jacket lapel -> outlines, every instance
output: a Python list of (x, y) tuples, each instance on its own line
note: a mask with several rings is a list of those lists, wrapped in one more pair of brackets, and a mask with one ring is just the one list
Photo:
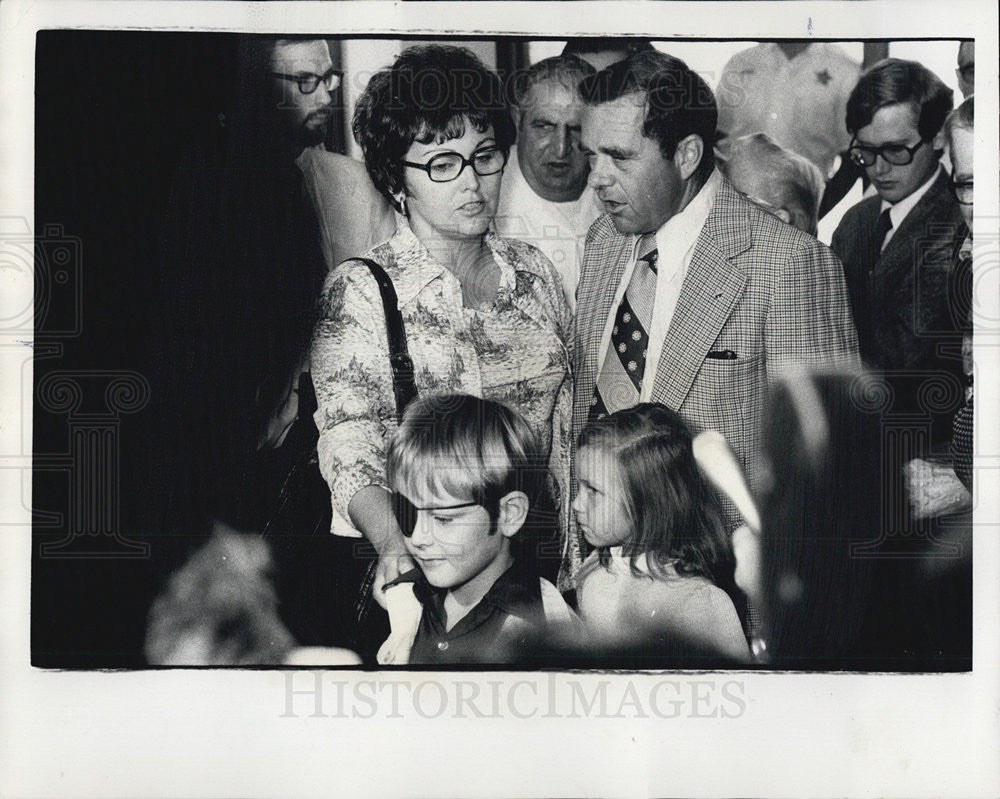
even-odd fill
[(930, 227), (937, 223), (947, 224), (952, 220), (948, 209), (949, 191), (947, 184), (948, 177), (942, 168), (937, 177), (924, 195), (906, 216), (884, 249), (879, 253), (876, 247), (875, 258), (871, 263), (878, 264), (874, 270), (876, 279), (884, 285), (891, 283), (896, 284), (909, 276), (918, 260), (914, 249), (915, 243), (928, 239), (931, 235)]
[[(578, 367), (582, 376), (591, 377), (588, 393), (592, 393), (600, 363), (604, 353), (600, 351), (600, 343), (606, 321), (611, 314), (616, 292), (621, 282), (623, 274), (631, 259), (637, 237), (615, 235), (606, 240), (607, 249), (598, 254), (598, 262), (608, 266), (599, 271), (594, 282), (587, 286), (587, 293), (579, 298), (580, 307), (578, 311), (578, 334), (584, 342), (582, 356), (585, 360)], [(587, 393), (588, 387), (581, 384), (580, 389)]]
[(660, 356), (655, 377), (653, 396), (676, 411), (682, 405), (705, 358), (740, 299), (747, 281), (747, 275), (731, 261), (750, 247), (750, 225), (746, 205), (727, 181), (723, 180), (718, 190), (713, 208), (697, 240)]

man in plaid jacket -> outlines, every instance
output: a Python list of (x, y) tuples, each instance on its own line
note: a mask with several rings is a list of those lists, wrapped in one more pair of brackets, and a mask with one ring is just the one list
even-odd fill
[(717, 112), (714, 97), (702, 79), (678, 59), (655, 51), (637, 53), (580, 83), (585, 102), (581, 141), (590, 161), (590, 181), (606, 211), (588, 231), (578, 291), (574, 351), (575, 363), (574, 438), (590, 418), (644, 401), (658, 401), (679, 412), (695, 430), (714, 429), (722, 433), (739, 458), (755, 491), (761, 486), (760, 447), (762, 411), (769, 384), (788, 367), (856, 369), (859, 352), (841, 264), (829, 249), (746, 199), (715, 169), (712, 146), (716, 134)]

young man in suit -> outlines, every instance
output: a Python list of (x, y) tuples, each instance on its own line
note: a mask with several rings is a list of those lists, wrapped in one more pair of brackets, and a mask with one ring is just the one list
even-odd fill
[(849, 209), (833, 235), (832, 247), (843, 263), (862, 357), (867, 366), (880, 373), (892, 391), (892, 405), (886, 410), (895, 416), (905, 415), (930, 433), (914, 429), (912, 455), (922, 456), (950, 440), (950, 422), (962, 399), (961, 320), (951, 296), (950, 277), (957, 249), (966, 234), (959, 206), (950, 188), (948, 175), (940, 165), (942, 125), (952, 108), (952, 91), (920, 63), (886, 58), (863, 74), (848, 101), (845, 123), (852, 136), (850, 158), (865, 169), (877, 193)]
[(658, 401), (679, 412), (696, 430), (715, 429), (723, 434), (746, 470), (752, 488), (759, 488), (763, 477), (758, 461), (762, 409), (768, 386), (777, 374), (788, 367), (855, 367), (858, 348), (841, 267), (829, 249), (743, 198), (715, 168), (713, 154), (717, 120), (716, 100), (703, 80), (679, 60), (656, 51), (638, 52), (580, 83), (586, 105), (582, 122), (582, 144), (590, 162), (589, 182), (606, 210), (588, 232), (578, 291), (574, 349), (575, 367), (574, 433), (591, 418), (645, 401)]

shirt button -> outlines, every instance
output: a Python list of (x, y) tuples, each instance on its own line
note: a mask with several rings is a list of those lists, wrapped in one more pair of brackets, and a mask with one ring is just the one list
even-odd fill
[(437, 648), (442, 651), (447, 650), (450, 644), (446, 641), (441, 641), (437, 643)]
[(771, 114), (771, 118), (772, 120), (776, 120), (778, 117), (777, 113), (776, 112), (772, 112)]

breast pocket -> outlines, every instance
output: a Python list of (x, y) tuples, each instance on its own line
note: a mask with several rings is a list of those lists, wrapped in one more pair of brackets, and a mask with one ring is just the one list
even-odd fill
[(746, 467), (748, 453), (756, 452), (766, 383), (763, 354), (759, 353), (749, 358), (730, 360), (705, 358), (681, 411), (700, 429), (715, 429), (721, 431)]

